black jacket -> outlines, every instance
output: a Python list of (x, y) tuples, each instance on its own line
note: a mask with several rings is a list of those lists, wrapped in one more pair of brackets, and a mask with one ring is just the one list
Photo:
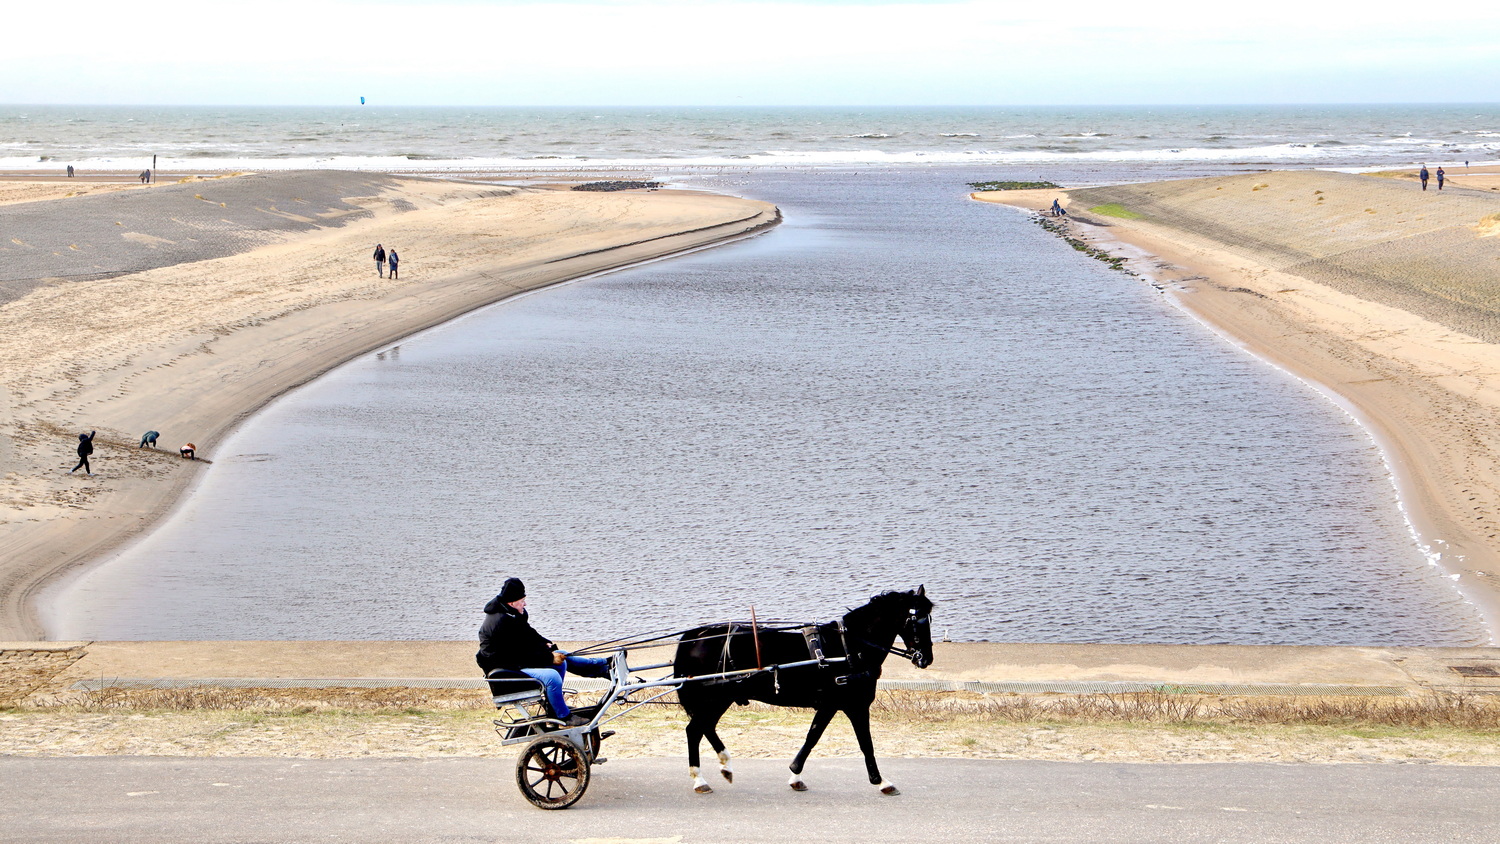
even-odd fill
[(77, 452), (80, 457), (90, 456), (93, 452), (92, 440), (95, 432), (91, 432), (86, 438), (80, 437), (79, 443), (77, 448)]
[(500, 602), (498, 596), (485, 606), (486, 617), (479, 630), (480, 649), (476, 655), (477, 662), (486, 673), (496, 668), (516, 669), (553, 667), (552, 653), (556, 650), (556, 644), (537, 633), (530, 625), (528, 614), (517, 611), (507, 604)]

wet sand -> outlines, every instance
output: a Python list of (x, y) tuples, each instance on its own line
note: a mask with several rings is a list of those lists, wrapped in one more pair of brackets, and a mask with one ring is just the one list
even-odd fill
[[(98, 557), (149, 526), (169, 509), (214, 456), (214, 446), (239, 422), (271, 399), (349, 359), (484, 305), (536, 288), (745, 235), (780, 219), (773, 205), (725, 196), (671, 192), (588, 193), (450, 182), (434, 179), (322, 171), (132, 185), (20, 180), (0, 184), (0, 206), (9, 242), (0, 243), (0, 538), (0, 640), (41, 637), (30, 600), (50, 578)], [(401, 279), (378, 278), (370, 255), (377, 241), (402, 252)], [(77, 434), (97, 429), (92, 476), (71, 473)], [(146, 430), (161, 431), (160, 450), (136, 448)], [(204, 461), (182, 461), (175, 451), (193, 441)]]
[(1500, 620), (1500, 235), (1500, 168), (1452, 169), (1445, 191), (1424, 190), (1404, 172), (1372, 175), (1293, 171), (1082, 189), (974, 194), (975, 198), (1040, 211), (1061, 197), (1070, 235), (1130, 260), (1128, 266), (1150, 278), (1195, 314), (1260, 355), (1335, 393), (1380, 441), (1395, 474), (1404, 507), (1428, 554), (1483, 611), (1492, 633)]

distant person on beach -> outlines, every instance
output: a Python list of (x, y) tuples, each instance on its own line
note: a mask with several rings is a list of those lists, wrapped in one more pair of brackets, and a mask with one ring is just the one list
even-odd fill
[(66, 168), (67, 177), (72, 178), (75, 176), (75, 169), (73, 165), (69, 164)]
[(1065, 216), (1067, 212), (1065, 210), (1060, 204), (1058, 199), (1055, 198), (1051, 208), (1053, 216)]
[(1443, 188), (1445, 179), (1445, 171), (1440, 165), (1436, 170), (1437, 187), (1440, 192)]
[(70, 470), (70, 474), (74, 472), (79, 468), (84, 468), (87, 474), (91, 476), (92, 474), (89, 462), (89, 457), (93, 452), (92, 441), (97, 431), (91, 431), (88, 435), (79, 434), (79, 443), (77, 447), (77, 453), (79, 457), (79, 461), (77, 465)]
[(1424, 164), (1419, 171), (1419, 177), (1421, 184), (1422, 190), (1426, 191), (1430, 175), (1428, 170)]
[(195, 451), (196, 453), (196, 446), (190, 442), (183, 445), (180, 449), (180, 455), (185, 459), (189, 459), (196, 460)]
[(145, 433), (141, 439), (138, 448), (150, 447), (155, 449), (160, 435), (156, 430), (150, 430)]
[(380, 277), (384, 278), (384, 269), (387, 256), (382, 244), (378, 243), (373, 253), (373, 257), (377, 266), (377, 272)]
[(398, 278), (399, 260), (399, 255), (393, 247), (388, 253), (387, 259), (389, 267), (389, 278), (394, 279)]
[(578, 726), (589, 722), (589, 717), (571, 711), (563, 696), (562, 683), (568, 669), (587, 677), (607, 677), (610, 665), (606, 658), (577, 656), (566, 653), (531, 627), (526, 609), (526, 591), (521, 579), (512, 577), (505, 581), (499, 594), (484, 607), (485, 618), (479, 630), (480, 648), (476, 655), (476, 662), (485, 673), (500, 668), (519, 671), (542, 683), (552, 714), (570, 726)]

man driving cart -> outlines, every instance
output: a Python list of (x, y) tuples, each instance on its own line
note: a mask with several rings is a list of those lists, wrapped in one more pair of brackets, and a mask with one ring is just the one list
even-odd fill
[(505, 581), (499, 594), (484, 606), (485, 618), (479, 630), (480, 649), (475, 659), (487, 677), (495, 668), (518, 671), (538, 681), (543, 687), (552, 713), (569, 727), (581, 726), (589, 722), (589, 716), (571, 711), (564, 698), (562, 684), (568, 670), (587, 677), (605, 677), (609, 671), (609, 659), (570, 655), (558, 649), (556, 644), (535, 631), (530, 625), (524, 583), (514, 576)]

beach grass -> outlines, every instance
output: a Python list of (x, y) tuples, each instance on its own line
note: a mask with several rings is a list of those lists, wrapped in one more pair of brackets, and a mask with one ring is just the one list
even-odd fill
[(1115, 203), (1108, 203), (1095, 206), (1089, 209), (1089, 212), (1122, 219), (1141, 219), (1143, 215), (1130, 210), (1122, 205)]
[[(959, 692), (881, 691), (870, 714), (881, 757), (943, 757), (1135, 762), (1234, 762), (1500, 764), (1500, 700), (1490, 696), (1439, 695), (1383, 698), (1281, 696), (1221, 697), (1163, 691), (1128, 694), (1058, 695), (987, 695)], [(96, 756), (100, 755), (319, 758), (509, 757), (491, 723), (494, 711), (482, 690), (413, 688), (271, 689), (198, 687), (179, 689), (116, 689), (71, 693), (0, 710), (0, 754), (15, 756)], [(806, 735), (810, 711), (754, 703), (728, 711), (718, 729), (737, 757), (789, 758)], [(606, 746), (610, 757), (675, 757), (683, 754), (685, 715), (674, 702), (642, 706), (610, 726), (619, 732)], [(816, 752), (817, 757), (857, 757), (858, 749), (846, 720), (837, 717)]]
[[(1328, 726), (1368, 729), (1413, 729), (1446, 728), (1492, 732), (1500, 739), (1500, 696), (1446, 693), (1407, 696), (1209, 695), (1161, 689), (1145, 692), (1066, 695), (1032, 694), (990, 695), (970, 692), (880, 691), (872, 707), (872, 715), (885, 721), (915, 723), (955, 718), (1007, 723), (1263, 725)], [(60, 694), (19, 706), (0, 708), (0, 712), (52, 711), (82, 713), (115, 712), (234, 712), (293, 716), (320, 713), (407, 715), (459, 711), (490, 711), (490, 700), (478, 689), (389, 688), (245, 688), (204, 685), (173, 688), (111, 687)], [(742, 711), (773, 719), (787, 710), (753, 702)], [(649, 708), (677, 712), (677, 703), (670, 695)], [(584, 694), (575, 703), (593, 700)]]

